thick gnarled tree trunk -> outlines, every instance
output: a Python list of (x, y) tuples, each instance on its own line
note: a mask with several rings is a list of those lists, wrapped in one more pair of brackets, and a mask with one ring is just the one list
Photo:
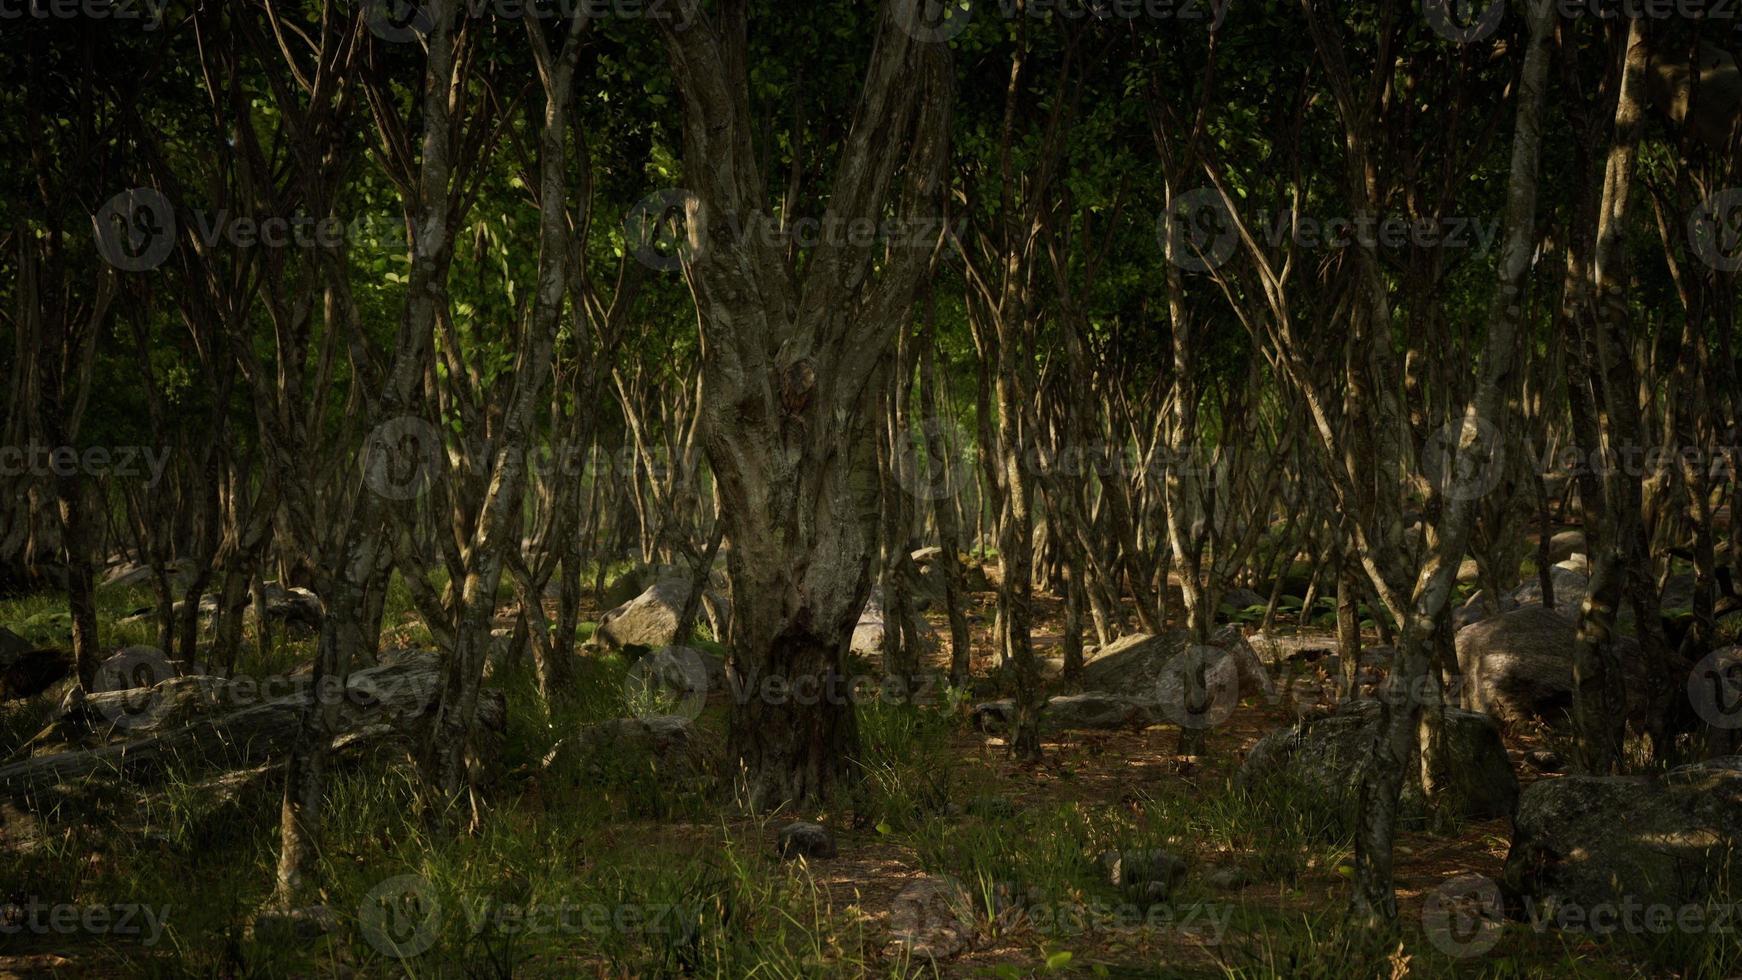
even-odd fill
[[(868, 593), (871, 561), (878, 547), (879, 486), (874, 440), (876, 394), (887, 379), (888, 359), (934, 245), (918, 238), (880, 243), (830, 231), (799, 263), (784, 245), (786, 227), (775, 226), (752, 137), (761, 130), (748, 105), (747, 3), (729, 0), (709, 14), (686, 2), (683, 15), (659, 23), (684, 102), (687, 235), (684, 271), (698, 308), (703, 347), (702, 438), (717, 482), (720, 516), (731, 544), (727, 563), (735, 612), (727, 639), (733, 700), (727, 755), (742, 768), (742, 797), (753, 809), (829, 798), (849, 780), (857, 743), (856, 720), (842, 670), (847, 643)], [(909, 228), (922, 228), (941, 206), (936, 197), (946, 156), (951, 86), (948, 47), (918, 40), (895, 26), (919, 0), (892, 0), (881, 16), (857, 111), (826, 194), (820, 228), (837, 230), (860, 221), (879, 226), (891, 212)]]

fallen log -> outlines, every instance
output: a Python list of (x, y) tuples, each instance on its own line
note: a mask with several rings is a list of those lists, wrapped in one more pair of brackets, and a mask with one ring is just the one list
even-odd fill
[[(361, 743), (416, 737), (422, 719), (433, 709), (443, 685), (443, 658), (434, 652), (406, 652), (386, 657), (380, 665), (355, 672), (342, 685), (335, 679), (317, 692), (310, 676), (276, 678), (269, 684), (253, 678), (226, 679), (202, 675), (170, 678), (148, 689), (95, 693), (70, 702), (44, 732), (24, 748), (31, 756), (0, 766), (0, 792), (16, 797), (47, 787), (101, 775), (133, 781), (146, 779), (172, 765), (192, 769), (235, 769), (283, 760), (297, 739), (303, 711), (313, 697), (336, 707), (335, 747), (357, 748)], [(501, 733), (506, 727), (506, 703), (501, 691), (485, 690), (479, 700), (479, 724), (484, 733)]]

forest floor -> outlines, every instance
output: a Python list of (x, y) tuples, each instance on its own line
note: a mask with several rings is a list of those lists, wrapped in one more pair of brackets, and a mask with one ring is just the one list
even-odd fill
[[(565, 737), (590, 722), (624, 715), (622, 659), (587, 653), (575, 702), (547, 712), (524, 668), (490, 678), (508, 693), (511, 722), (491, 793), (471, 834), (432, 837), (414, 817), (408, 768), (390, 756), (350, 764), (334, 778), (318, 871), (333, 927), (317, 937), (252, 932), (248, 920), (269, 893), (276, 851), (279, 787), (267, 777), (227, 795), (177, 777), (146, 793), (103, 784), (28, 807), (0, 803), (0, 976), (759, 976), (1131, 977), (1674, 976), (1703, 951), (1623, 937), (1600, 941), (1509, 923), (1491, 951), (1464, 957), (1423, 929), (1422, 898), (1458, 875), (1499, 876), (1512, 829), (1506, 819), (1401, 832), (1395, 865), (1401, 912), (1397, 929), (1362, 929), (1345, 916), (1353, 851), (1344, 815), (1320, 800), (1234, 787), (1230, 778), (1257, 738), (1295, 722), (1299, 706), (1260, 692), (1246, 698), (1194, 759), (1176, 754), (1177, 728), (1067, 733), (1047, 740), (1042, 764), (1016, 765), (1000, 737), (976, 731), (965, 695), (924, 707), (861, 706), (863, 787), (853, 801), (832, 812), (748, 816), (733, 806), (730, 785), (657, 772), (640, 762), (561, 752)], [(929, 876), (960, 884), (971, 900), (961, 951), (937, 961), (907, 956), (889, 942), (894, 923), (939, 910), (915, 905), (913, 883)], [(1190, 871), (1166, 904), (1134, 918), (1093, 862), (1102, 850), (1155, 847), (1183, 857)], [(776, 831), (793, 819), (818, 820), (833, 829), (840, 851), (833, 859), (780, 861), (775, 854)], [(20, 920), (32, 905), (124, 911), (161, 929), (121, 929), (118, 916), (44, 926), (53, 911)], [(991, 673), (991, 593), (974, 596), (975, 676)], [(379, 896), (409, 891), (415, 920), (384, 939)], [(1523, 758), (1541, 739), (1511, 732), (1507, 739), (1521, 783), (1541, 777)], [(698, 722), (716, 748), (724, 728), (725, 695), (713, 697)], [(53, 615), (52, 602), (0, 605), (0, 623)], [(0, 760), (28, 735), (29, 720), (3, 719)], [(105, 622), (140, 603), (140, 594), (104, 591)], [(284, 669), (307, 655), (309, 640), (286, 642), (268, 669)], [(1043, 602), (1038, 644), (1057, 640), (1058, 608)], [(428, 642), (411, 624), (383, 644)], [(412, 624), (412, 614), (395, 610), (388, 622)]]

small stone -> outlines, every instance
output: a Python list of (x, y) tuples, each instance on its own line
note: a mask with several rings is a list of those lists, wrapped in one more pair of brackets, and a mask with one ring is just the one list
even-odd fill
[(1548, 773), (1554, 773), (1562, 771), (1564, 767), (1564, 760), (1556, 753), (1551, 750), (1539, 749), (1528, 752), (1525, 756), (1525, 761), (1538, 771)]
[(1209, 886), (1218, 890), (1227, 891), (1239, 890), (1253, 883), (1254, 879), (1250, 872), (1240, 867), (1220, 867), (1209, 870), (1204, 879)]
[(827, 828), (815, 823), (795, 822), (780, 830), (777, 842), (777, 854), (784, 859), (803, 857), (813, 859), (828, 859), (836, 857), (838, 852), (834, 837)]

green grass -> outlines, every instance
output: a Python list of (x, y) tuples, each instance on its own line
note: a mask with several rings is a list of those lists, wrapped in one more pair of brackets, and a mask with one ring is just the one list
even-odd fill
[[(551, 707), (540, 702), (528, 664), (491, 676), (508, 697), (510, 722), (478, 825), (469, 833), (433, 836), (416, 815), (416, 774), (400, 750), (346, 761), (332, 776), (315, 878), (338, 927), (324, 938), (290, 939), (249, 933), (249, 917), (268, 898), (276, 859), (281, 785), (274, 774), (232, 796), (217, 794), (196, 775), (175, 770), (148, 794), (93, 782), (63, 802), (35, 801), (33, 844), (6, 854), (0, 902), (19, 895), (84, 905), (136, 903), (169, 908), (162, 940), (150, 948), (119, 937), (14, 937), (2, 953), (63, 950), (97, 974), (136, 976), (690, 976), (705, 977), (932, 976), (930, 965), (885, 955), (881, 925), (855, 909), (850, 887), (829, 893), (816, 878), (833, 868), (773, 859), (774, 828), (794, 815), (741, 817), (720, 774), (679, 779), (632, 752), (574, 749), (577, 731), (631, 710), (630, 658), (591, 652), (578, 660), (574, 695)], [(1245, 791), (1223, 783), (1199, 790), (1169, 779), (1129, 786), (1124, 802), (1069, 802), (1034, 796), (961, 750), (966, 723), (952, 698), (937, 706), (861, 704), (857, 792), (824, 818), (844, 834), (843, 859), (870, 845), (968, 888), (983, 940), (1014, 952), (969, 971), (982, 976), (1391, 977), (1406, 960), (1411, 977), (1730, 976), (1742, 972), (1734, 932), (1592, 939), (1508, 925), (1492, 953), (1462, 960), (1435, 947), (1407, 915), (1397, 930), (1374, 930), (1346, 919), (1341, 869), (1352, 857), (1350, 837), (1339, 808), (1277, 778)], [(1165, 907), (1173, 922), (1209, 909), (1228, 931), (1194, 954), (1093, 918), (1022, 918), (1011, 911), (1116, 909), (1123, 901), (1094, 862), (1100, 851), (1155, 849), (1184, 856), (1192, 870)], [(376, 941), (390, 911), (435, 910), (428, 948), (403, 960)], [(98, 598), (108, 642), (149, 640), (115, 628), (111, 618), (150, 602), (141, 590), (102, 590)], [(43, 597), (0, 603), (0, 621), (52, 628), (59, 601)], [(283, 640), (262, 665), (244, 638), (245, 669), (280, 669), (310, 652), (306, 641)], [(1245, 870), (1259, 885), (1234, 893), (1217, 892), (1205, 880), (1210, 863)], [(698, 720), (714, 760), (725, 721), (716, 703)], [(17, 740), (42, 719), (12, 712), (0, 737)], [(387, 622), (401, 622), (404, 594), (396, 589)], [(404, 904), (407, 887), (430, 906)]]

